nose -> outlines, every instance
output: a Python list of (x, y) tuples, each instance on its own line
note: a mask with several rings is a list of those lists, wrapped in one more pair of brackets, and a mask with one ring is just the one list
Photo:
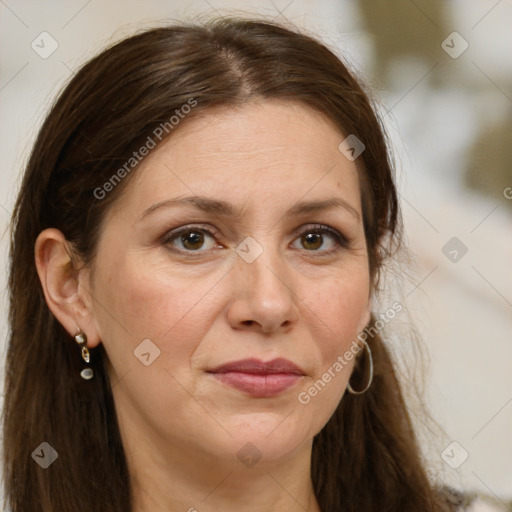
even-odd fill
[(267, 334), (281, 331), (288, 332), (297, 321), (299, 316), (298, 303), (299, 299), (295, 292), (295, 285), (292, 270), (287, 265), (282, 254), (276, 248), (275, 252), (265, 247), (262, 253), (253, 261), (248, 263), (243, 257), (238, 257), (231, 275), (233, 298), (228, 310), (228, 320), (234, 329), (239, 329), (259, 331)]

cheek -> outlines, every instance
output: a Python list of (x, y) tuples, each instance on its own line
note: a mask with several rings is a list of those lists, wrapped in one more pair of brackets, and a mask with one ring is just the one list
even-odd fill
[(368, 319), (369, 297), (369, 278), (366, 270), (362, 267), (345, 274), (318, 287), (316, 293), (306, 303), (311, 329), (311, 336), (315, 343), (319, 363), (312, 378), (308, 380), (299, 397), (299, 402), (311, 408), (311, 415), (315, 423), (313, 430), (320, 428), (334, 412), (345, 391), (359, 351), (356, 337), (364, 328)]
[(160, 349), (159, 364), (166, 368), (179, 365), (179, 360), (188, 359), (207, 330), (215, 312), (214, 287), (216, 280), (212, 277), (195, 278), (172, 272), (160, 265), (144, 265), (139, 258), (127, 258), (104, 267), (104, 274), (99, 274), (100, 280), (108, 285), (100, 289), (98, 301), (101, 305), (98, 311), (102, 319), (101, 324), (102, 339), (113, 365), (133, 366), (134, 352), (143, 341), (148, 339)]
[(119, 414), (130, 414), (133, 409), (149, 423), (154, 422), (154, 411), (161, 411), (160, 421), (173, 425), (173, 415), (199, 413), (196, 409), (196, 402), (187, 400), (188, 394), (182, 389), (190, 387), (190, 360), (215, 317), (215, 306), (219, 300), (215, 295), (215, 284), (219, 278), (205, 277), (195, 279), (171, 273), (165, 268), (143, 264), (134, 257), (131, 262), (127, 257), (104, 269), (104, 275), (98, 274), (99, 280), (98, 300), (101, 305), (96, 310), (100, 317), (102, 341), (107, 354), (110, 379), (114, 386), (116, 402), (120, 409)]
[(367, 271), (362, 267), (332, 279), (324, 279), (315, 289), (314, 294), (309, 293), (304, 301), (307, 306), (306, 311), (309, 311), (310, 324), (320, 328), (326, 339), (330, 340), (329, 344), (338, 347), (349, 338), (358, 334), (365, 326), (367, 321), (369, 308), (369, 277)]

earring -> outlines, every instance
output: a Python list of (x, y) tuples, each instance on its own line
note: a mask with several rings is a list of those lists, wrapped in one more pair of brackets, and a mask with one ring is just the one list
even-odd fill
[[(87, 343), (87, 338), (86, 336), (79, 327), (78, 333), (74, 336), (75, 340), (81, 348), (81, 356), (85, 363), (90, 363), (90, 353), (86, 345)], [(94, 375), (92, 368), (86, 367), (80, 373), (81, 377), (86, 380), (90, 380)]]
[(348, 391), (353, 394), (362, 394), (368, 390), (372, 382), (373, 378), (373, 362), (371, 350), (367, 342), (362, 340), (366, 347), (367, 348), (370, 362), (370, 376), (369, 381), (367, 385), (363, 390), (359, 391), (354, 391), (349, 382), (347, 384)]

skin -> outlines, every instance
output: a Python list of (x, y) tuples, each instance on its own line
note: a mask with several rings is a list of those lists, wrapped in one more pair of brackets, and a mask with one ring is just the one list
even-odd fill
[[(356, 162), (350, 161), (337, 149), (344, 137), (326, 117), (300, 104), (266, 100), (236, 109), (216, 108), (202, 116), (185, 120), (166, 143), (146, 157), (104, 220), (96, 258), (91, 268), (81, 268), (75, 279), (68, 273), (70, 262), (65, 238), (56, 228), (43, 231), (36, 241), (36, 264), (49, 307), (72, 337), (79, 327), (87, 334), (89, 347), (105, 344), (117, 415), (133, 484), (136, 512), (159, 511), (320, 511), (313, 493), (310, 471), (312, 440), (330, 418), (344, 394), (356, 359), (351, 360), (308, 404), (299, 403), (298, 394), (309, 389), (349, 347), (370, 320), (370, 283)], [(220, 382), (206, 371), (225, 362), (252, 357), (265, 361), (284, 356), (306, 372), (295, 387), (271, 398), (254, 397)], [(199, 196), (231, 202), (242, 214), (237, 218), (203, 212), (190, 205), (158, 208), (140, 220), (145, 210), (157, 203), (181, 196)], [(333, 198), (343, 199), (355, 212), (340, 207), (285, 217), (285, 212), (297, 202)], [(238, 255), (236, 249), (250, 235), (264, 250), (251, 264)], [(217, 234), (182, 239), (178, 236), (166, 242), (163, 236), (189, 224), (195, 234), (200, 227), (217, 229)], [(147, 338), (161, 351), (149, 365), (142, 364), (133, 351)], [(307, 240), (315, 224), (332, 227), (349, 239), (349, 247), (340, 247), (330, 233)], [(249, 468), (236, 455), (249, 441), (251, 453), (262, 458)]]

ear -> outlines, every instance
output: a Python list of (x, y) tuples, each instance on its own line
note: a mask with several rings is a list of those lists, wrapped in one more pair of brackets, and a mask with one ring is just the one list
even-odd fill
[(366, 328), (370, 321), (371, 317), (371, 301), (368, 301), (366, 309), (362, 315), (361, 317), (361, 321), (358, 327), (358, 331), (359, 333), (363, 331)]
[(79, 328), (87, 335), (87, 347), (92, 348), (98, 345), (101, 341), (94, 317), (93, 302), (90, 293), (89, 273), (85, 268), (81, 269), (74, 268), (68, 242), (61, 231), (54, 228), (49, 228), (40, 233), (35, 244), (35, 263), (48, 307), (72, 338), (77, 333)]
[(368, 306), (368, 307), (365, 313), (364, 319), (364, 323), (361, 330), (363, 330), (367, 327), (370, 322), (371, 318), (371, 307), (369, 303)]

